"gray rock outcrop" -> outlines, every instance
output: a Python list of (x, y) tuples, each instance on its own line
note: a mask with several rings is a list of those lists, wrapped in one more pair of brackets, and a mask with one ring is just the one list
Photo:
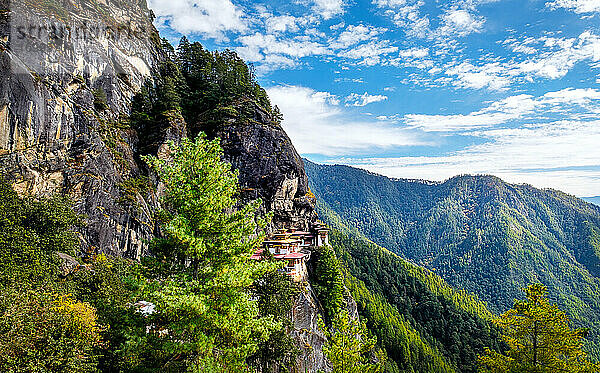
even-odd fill
[(125, 180), (140, 176), (140, 166), (134, 157), (138, 135), (125, 124), (132, 98), (151, 74), (160, 57), (157, 41), (158, 36), (150, 21), (150, 13), (143, 3), (132, 1), (97, 1), (58, 0), (46, 3), (29, 0), (3, 2), (1, 15), (0, 74), (0, 166), (4, 177), (8, 178), (19, 193), (31, 195), (47, 195), (59, 192), (71, 195), (77, 212), (85, 215), (87, 224), (81, 231), (84, 250), (137, 258), (145, 248), (144, 240), (153, 234), (152, 210), (157, 206), (153, 195), (143, 196), (144, 202), (133, 207), (119, 204), (122, 193), (120, 186)]
[(263, 201), (263, 212), (273, 211), (273, 223), (272, 228), (288, 228), (292, 227), (302, 230), (308, 230), (309, 224), (317, 219), (314, 207), (315, 201), (309, 192), (308, 179), (304, 169), (303, 160), (297, 152), (288, 136), (280, 125), (274, 122), (270, 115), (257, 105), (253, 103), (253, 109), (255, 116), (253, 121), (241, 124), (236, 120), (221, 126), (213, 136), (221, 138), (221, 142), (227, 161), (231, 163), (235, 169), (239, 170), (239, 178), (243, 201), (247, 201), (259, 198)]
[[(160, 207), (155, 179), (148, 189), (126, 190), (127, 182), (148, 173), (139, 157), (139, 135), (128, 123), (132, 99), (146, 81), (155, 75), (163, 58), (158, 34), (152, 24), (152, 17), (143, 0), (54, 0), (47, 2), (32, 0), (0, 1), (0, 172), (21, 195), (43, 196), (59, 193), (71, 196), (77, 213), (84, 215), (86, 224), (80, 231), (83, 253), (104, 253), (138, 259), (147, 252), (147, 242), (157, 231), (153, 213)], [(304, 230), (316, 219), (314, 196), (310, 193), (303, 162), (284, 130), (267, 112), (255, 104), (253, 121), (242, 123), (234, 121), (223, 123), (213, 135), (221, 138), (226, 160), (239, 170), (243, 201), (263, 199), (262, 213), (273, 212), (273, 222), (269, 229), (293, 227)], [(296, 372), (312, 372), (330, 369), (321, 349), (326, 337), (318, 330), (317, 319), (321, 312), (311, 292), (307, 290), (297, 299), (292, 316), (295, 327), (292, 333), (301, 351)], [(186, 124), (181, 115), (175, 115), (164, 126), (166, 130), (156, 152), (159, 157), (168, 155), (168, 140), (178, 141), (187, 134)], [(65, 275), (76, 269), (77, 261), (60, 253)]]

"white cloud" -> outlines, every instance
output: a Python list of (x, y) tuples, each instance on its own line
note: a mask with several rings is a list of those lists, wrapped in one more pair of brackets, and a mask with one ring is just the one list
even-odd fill
[(597, 195), (600, 188), (600, 121), (581, 122), (573, 121), (560, 121), (539, 125), (532, 125), (527, 128), (486, 131), (482, 134), (490, 141), (483, 144), (467, 147), (466, 149), (442, 156), (356, 159), (333, 159), (330, 163), (342, 163), (360, 167), (392, 177), (443, 180), (459, 174), (493, 174), (510, 182), (529, 183), (539, 187), (550, 187), (582, 196)]
[(386, 31), (386, 29), (360, 24), (358, 25), (350, 25), (334, 39), (330, 40), (330, 47), (336, 49), (344, 49), (362, 42), (367, 41), (375, 40), (377, 36)]
[(435, 32), (435, 34), (441, 37), (456, 36), (463, 37), (473, 33), (477, 33), (482, 31), (485, 20), (483, 17), (477, 16), (464, 9), (452, 9), (445, 12), (441, 15), (442, 24)]
[(401, 50), (399, 53), (400, 57), (409, 58), (423, 58), (428, 56), (429, 54), (429, 49), (427, 48), (410, 48), (412, 49)]
[[(256, 34), (243, 36), (237, 39), (243, 45), (235, 49), (241, 57), (250, 62), (259, 62), (264, 65), (265, 69), (280, 67), (292, 67), (297, 65), (295, 59), (301, 58), (314, 55), (320, 55), (331, 54), (330, 50), (325, 46), (319, 43), (307, 40), (287, 38), (276, 35), (255, 33)], [(267, 66), (271, 62), (276, 62), (275, 66)]]
[(557, 0), (552, 2), (548, 2), (546, 5), (553, 9), (564, 8), (575, 11), (577, 13), (581, 13), (600, 12), (600, 1), (596, 0)]
[(274, 70), (279, 69), (289, 69), (297, 67), (299, 64), (294, 60), (290, 58), (283, 56), (275, 54), (271, 54), (265, 56), (261, 61), (261, 65), (257, 69), (258, 73), (263, 73)]
[(383, 123), (376, 121), (362, 121), (348, 118), (339, 104), (339, 100), (334, 96), (326, 92), (319, 92), (309, 88), (296, 86), (275, 86), (267, 89), (271, 101), (280, 108), (284, 116), (283, 126), (300, 153), (305, 154), (319, 154), (334, 156), (353, 154), (378, 148), (385, 148), (425, 144), (413, 132), (398, 128), (388, 123)]
[(404, 6), (407, 4), (407, 0), (374, 0), (372, 3), (378, 7), (391, 7)]
[(511, 84), (511, 80), (507, 77), (502, 75), (506, 72), (506, 68), (498, 63), (491, 63), (487, 64), (483, 67), (477, 67), (468, 62), (464, 62), (459, 65), (448, 68), (445, 73), (450, 76), (455, 76), (457, 79), (452, 81), (453, 84), (461, 88), (468, 88), (477, 89), (488, 88), (492, 90), (502, 90)]
[(300, 18), (288, 15), (284, 15), (280, 16), (275, 16), (267, 17), (265, 21), (265, 26), (267, 33), (288, 32), (297, 32), (299, 29), (299, 23), (304, 23), (304, 21)]
[(446, 66), (446, 75), (456, 78), (449, 80), (443, 80), (458, 87), (475, 89), (488, 88), (494, 90), (502, 90), (518, 81), (531, 82), (536, 78), (551, 79), (559, 79), (564, 77), (579, 63), (588, 62), (592, 65), (600, 60), (600, 37), (589, 31), (585, 31), (576, 38), (561, 38), (543, 37), (536, 39), (526, 38), (521, 42), (511, 38), (503, 43), (514, 50), (523, 47), (536, 50), (530, 50), (525, 59), (519, 60), (514, 59), (508, 62), (485, 62), (488, 57), (484, 57), (483, 63), (476, 65), (467, 61), (456, 64), (452, 63)]
[(366, 92), (364, 94), (360, 94), (354, 93), (350, 94), (345, 100), (347, 102), (346, 106), (353, 106), (362, 107), (367, 105), (373, 103), (384, 101), (388, 99), (388, 97), (383, 95), (371, 95)]
[(388, 8), (385, 12), (397, 26), (403, 28), (410, 37), (424, 38), (431, 35), (430, 24), (430, 19), (426, 16), (422, 16), (419, 9), (424, 5), (424, 1), (416, 1), (412, 0), (410, 4), (402, 1), (388, 1), (374, 0), (375, 5), (380, 8)]
[(361, 60), (361, 63), (368, 66), (372, 66), (381, 63), (381, 57), (398, 51), (398, 47), (390, 45), (388, 41), (371, 41), (341, 52), (337, 54), (338, 57)]
[(469, 34), (481, 32), (485, 23), (485, 18), (474, 13), (476, 6), (483, 3), (492, 2), (498, 0), (491, 0), (479, 1), (473, 0), (453, 1), (442, 4), (450, 5), (443, 10), (439, 18), (439, 23), (437, 27), (432, 25), (432, 20), (426, 15), (421, 15), (421, 9), (425, 3), (423, 0), (373, 0), (372, 3), (377, 7), (384, 10), (384, 12), (397, 26), (405, 30), (408, 36), (413, 37), (441, 40), (467, 36)]
[[(343, 163), (361, 167), (393, 177), (417, 178), (443, 180), (458, 174), (494, 174), (512, 182), (526, 182), (541, 187), (551, 187), (579, 195), (596, 195), (600, 186), (600, 122), (597, 118), (600, 113), (600, 90), (567, 88), (537, 97), (525, 94), (513, 96), (497, 101), (478, 111), (462, 115), (407, 115), (394, 118), (409, 127), (427, 132), (441, 131), (473, 136), (484, 142), (458, 151), (439, 156), (388, 158), (333, 158), (332, 163)], [(378, 119), (389, 121), (388, 117)]]
[(321, 16), (325, 19), (329, 19), (333, 17), (344, 13), (344, 4), (343, 0), (313, 0), (314, 3), (313, 7), (313, 11)]
[(243, 11), (229, 0), (148, 0), (148, 4), (157, 17), (155, 21), (159, 28), (169, 27), (182, 34), (200, 34), (208, 37), (220, 39), (225, 38), (225, 32), (232, 31), (243, 31), (247, 29), (247, 25), (243, 18)]
[(516, 120), (534, 120), (541, 123), (545, 116), (553, 114), (565, 118), (578, 120), (583, 118), (581, 112), (590, 112), (593, 116), (600, 102), (600, 90), (590, 89), (576, 89), (568, 88), (560, 91), (550, 92), (537, 98), (530, 95), (519, 95), (511, 96), (491, 104), (487, 107), (468, 114), (442, 115), (409, 114), (400, 119), (408, 126), (430, 132), (446, 132), (469, 131), (488, 128), (500, 125), (504, 125)]
[(333, 81), (338, 82), (347, 82), (364, 84), (365, 82), (363, 78), (351, 78), (345, 77), (343, 78), (337, 78)]
[(532, 75), (544, 78), (555, 79), (564, 77), (577, 63), (588, 60), (592, 62), (600, 61), (600, 37), (588, 31), (580, 35), (577, 39), (565, 39), (543, 38), (539, 39), (544, 42), (545, 47), (556, 48), (553, 51), (543, 52), (538, 56), (522, 62), (518, 63), (513, 66), (513, 72), (509, 71), (510, 74), (515, 75), (521, 74), (526, 75)]

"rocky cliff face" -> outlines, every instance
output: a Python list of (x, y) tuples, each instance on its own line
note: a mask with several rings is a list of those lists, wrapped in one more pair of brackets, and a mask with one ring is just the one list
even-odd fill
[[(72, 197), (77, 212), (86, 216), (86, 226), (80, 230), (83, 251), (101, 252), (135, 258), (145, 253), (147, 240), (157, 231), (153, 216), (160, 203), (154, 187), (132, 189), (131, 184), (147, 172), (138, 155), (139, 134), (127, 124), (132, 99), (146, 81), (155, 75), (163, 58), (158, 35), (151, 23), (151, 16), (143, 0), (49, 0), (41, 3), (36, 0), (0, 1), (0, 173), (22, 194), (37, 196), (61, 193)], [(273, 224), (268, 228), (293, 227), (304, 230), (315, 219), (314, 198), (309, 191), (303, 162), (282, 127), (258, 106), (254, 104), (252, 120), (241, 123), (234, 118), (220, 126), (213, 135), (221, 138), (226, 158), (240, 173), (243, 200), (263, 199), (263, 212), (273, 211)], [(321, 348), (325, 340), (316, 323), (321, 311), (310, 291), (306, 289), (297, 300), (293, 312), (294, 329), (292, 333), (301, 351), (296, 370), (303, 373), (329, 369)], [(167, 140), (177, 141), (187, 134), (186, 123), (180, 115), (173, 115), (158, 149), (158, 155), (167, 154)]]
[(214, 135), (220, 138), (227, 160), (240, 172), (239, 177), (243, 200), (248, 201), (259, 198), (264, 202), (262, 207), (264, 212), (272, 211), (274, 215), (271, 228), (288, 228), (292, 227), (302, 230), (308, 230), (309, 224), (317, 219), (314, 207), (315, 199), (310, 192), (302, 158), (299, 155), (282, 127), (274, 121), (268, 113), (254, 103), (243, 103), (251, 106), (255, 117), (242, 123), (234, 118), (219, 128)]
[(133, 207), (118, 203), (122, 196), (121, 186), (126, 180), (140, 176), (141, 169), (135, 158), (137, 134), (128, 127), (126, 120), (132, 97), (150, 76), (160, 57), (156, 41), (158, 36), (151, 24), (149, 12), (142, 2), (56, 0), (41, 2), (30, 0), (20, 0), (3, 3), (0, 66), (0, 164), (2, 172), (21, 194), (42, 195), (61, 192), (72, 196), (78, 212), (87, 216), (87, 226), (81, 232), (84, 249), (134, 257), (140, 255), (144, 248), (144, 240), (153, 233), (152, 211), (156, 206), (156, 197), (148, 195)]
[[(293, 308), (291, 317), (294, 327), (291, 334), (295, 340), (300, 353), (296, 361), (295, 372), (308, 372), (312, 373), (321, 372), (328, 372), (332, 370), (332, 366), (325, 356), (322, 348), (326, 341), (326, 337), (322, 331), (318, 328), (318, 321), (319, 317), (323, 317), (323, 312), (315, 296), (311, 285), (307, 284), (297, 298)], [(344, 303), (350, 317), (357, 319), (359, 318), (357, 303), (348, 293)]]
[[(151, 214), (158, 206), (156, 195), (150, 190), (135, 196), (138, 201), (128, 204), (122, 203), (125, 184), (144, 173), (144, 166), (137, 156), (138, 133), (126, 124), (132, 98), (147, 79), (151, 79), (163, 57), (159, 45), (159, 37), (151, 22), (151, 16), (144, 1), (50, 0), (42, 4), (33, 0), (3, 2), (1, 15), (0, 98), (0, 165), (2, 172), (21, 194), (44, 195), (60, 192), (72, 195), (78, 212), (87, 216), (87, 227), (80, 231), (85, 249), (138, 258), (146, 248), (145, 242), (156, 229)], [(274, 211), (273, 227), (294, 226), (304, 228), (316, 218), (313, 207), (314, 201), (307, 196), (308, 184), (302, 161), (281, 126), (275, 124), (268, 114), (256, 105), (254, 122), (241, 126), (236, 120), (225, 124), (214, 134), (222, 138), (226, 157), (239, 171), (244, 200), (262, 198), (264, 212)], [(180, 138), (187, 133), (182, 119), (173, 121), (163, 141)]]

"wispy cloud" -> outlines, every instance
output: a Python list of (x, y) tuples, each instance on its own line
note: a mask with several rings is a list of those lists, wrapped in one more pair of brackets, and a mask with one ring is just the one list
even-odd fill
[(339, 57), (354, 60), (358, 60), (362, 65), (373, 66), (382, 63), (383, 57), (398, 51), (399, 47), (390, 45), (388, 41), (382, 40), (380, 41), (373, 41), (366, 43), (341, 51), (336, 55)]
[(388, 30), (384, 28), (375, 27), (368, 25), (361, 24), (357, 25), (348, 25), (337, 37), (330, 39), (329, 44), (332, 49), (344, 49), (362, 42), (376, 40), (377, 36)]
[(538, 122), (547, 121), (554, 117), (570, 118), (576, 120), (585, 118), (587, 113), (593, 115), (598, 113), (597, 108), (600, 103), (600, 91), (593, 89), (575, 89), (569, 88), (559, 91), (551, 92), (539, 97), (534, 97), (526, 94), (511, 96), (493, 103), (482, 109), (468, 114), (448, 115), (435, 115), (409, 114), (397, 119), (409, 127), (416, 128), (429, 132), (446, 132), (469, 131), (506, 125), (516, 120), (534, 120)]
[(333, 158), (327, 163), (342, 163), (364, 168), (392, 177), (417, 178), (433, 180), (443, 180), (459, 174), (493, 174), (512, 182), (525, 182), (541, 187), (551, 187), (582, 196), (595, 195), (600, 188), (600, 152), (598, 145), (600, 138), (600, 121), (583, 122), (579, 121), (561, 121), (538, 125), (532, 125), (525, 128), (487, 131), (483, 134), (489, 141), (483, 144), (468, 147), (462, 150), (441, 156), (373, 158)]
[(350, 94), (345, 100), (346, 102), (346, 106), (353, 106), (362, 107), (367, 105), (373, 103), (384, 101), (388, 99), (388, 97), (384, 95), (371, 95), (366, 92), (364, 94), (360, 94), (354, 93)]
[(329, 19), (333, 17), (344, 13), (344, 5), (345, 5), (343, 0), (313, 0), (313, 10), (318, 14), (322, 15), (324, 19)]
[(507, 40), (503, 43), (514, 51), (527, 52), (523, 59), (512, 58), (506, 62), (493, 61), (476, 63), (465, 61), (458, 64), (452, 63), (446, 67), (445, 74), (455, 78), (444, 82), (463, 88), (502, 90), (518, 82), (530, 82), (537, 78), (554, 80), (565, 77), (577, 64), (587, 62), (591, 65), (600, 61), (600, 37), (592, 32), (586, 30), (576, 38), (564, 38), (542, 37), (537, 39), (528, 37), (521, 41), (514, 39)]
[(239, 32), (247, 29), (247, 24), (243, 17), (244, 12), (241, 8), (233, 4), (231, 0), (148, 0), (148, 5), (154, 12), (157, 18), (156, 21), (160, 28), (169, 27), (182, 34), (199, 34), (209, 38), (224, 39), (226, 32)]
[(600, 2), (596, 0), (556, 0), (548, 3), (547, 2), (547, 6), (553, 9), (564, 8), (575, 11), (577, 13), (581, 13), (600, 12)]
[(473, 33), (477, 33), (482, 31), (485, 22), (485, 18), (476, 15), (465, 9), (451, 9), (444, 12), (440, 17), (442, 21), (442, 25), (434, 32), (434, 35), (440, 37), (447, 37), (452, 36), (463, 37)]
[[(393, 177), (417, 178), (441, 180), (460, 174), (493, 174), (514, 182), (527, 182), (540, 187), (552, 187), (582, 196), (595, 195), (600, 185), (600, 122), (597, 118), (600, 113), (600, 90), (569, 88), (535, 97), (531, 95), (515, 95), (492, 103), (478, 111), (463, 115), (422, 115), (410, 114), (395, 118), (399, 122), (411, 128), (427, 132), (440, 132), (480, 139), (476, 145), (468, 146), (460, 150), (437, 156), (422, 156), (363, 158), (332, 158), (328, 163), (342, 163), (361, 167)], [(389, 122), (391, 118), (381, 118)]]
[[(327, 46), (317, 42), (306, 40), (302, 40), (286, 38), (280, 38), (275, 35), (269, 34), (266, 35), (259, 33), (240, 37), (238, 40), (242, 45), (250, 51), (256, 52), (258, 56), (261, 52), (268, 55), (273, 54), (284, 55), (294, 57), (304, 57), (314, 55), (321, 55), (331, 53)], [(244, 56), (252, 62), (251, 56)]]
[(426, 14), (422, 13), (421, 9), (426, 3), (421, 0), (373, 0), (373, 4), (379, 9), (383, 9), (384, 13), (393, 21), (395, 25), (405, 30), (408, 36), (412, 37), (434, 39), (444, 39), (460, 37), (464, 37), (473, 33), (478, 33), (482, 31), (486, 21), (484, 17), (476, 14), (476, 6), (489, 1), (475, 1), (471, 0), (461, 1), (452, 1), (448, 2), (437, 19), (433, 18)]
[(283, 126), (301, 154), (319, 154), (331, 156), (337, 156), (347, 154), (355, 154), (377, 148), (388, 148), (401, 146), (422, 145), (426, 142), (417, 137), (414, 132), (395, 127), (391, 124), (375, 121), (351, 119), (346, 114), (340, 105), (339, 99), (327, 92), (319, 92), (306, 87), (294, 86), (277, 86), (267, 89), (269, 96), (274, 104), (278, 105), (284, 116)]

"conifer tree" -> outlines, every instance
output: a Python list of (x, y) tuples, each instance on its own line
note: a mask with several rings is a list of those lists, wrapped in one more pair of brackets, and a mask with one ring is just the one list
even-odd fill
[(589, 361), (583, 349), (583, 341), (586, 331), (581, 329), (570, 329), (568, 316), (555, 305), (550, 303), (547, 298), (547, 288), (540, 284), (532, 284), (525, 289), (526, 300), (516, 300), (513, 308), (503, 314), (497, 322), (503, 331), (503, 338), (509, 348), (506, 355), (487, 349), (484, 355), (479, 357), (483, 372), (498, 373), (551, 373), (559, 372), (582, 373), (591, 373), (600, 372), (600, 366)]
[(255, 211), (259, 205), (251, 204), (237, 208), (238, 174), (231, 170), (231, 165), (222, 161), (222, 151), (218, 140), (208, 141), (202, 135), (195, 141), (185, 139), (179, 146), (171, 143), (172, 161), (150, 157), (145, 158), (164, 184), (164, 203), (166, 207), (162, 214), (164, 238), (155, 240), (152, 245), (153, 257), (144, 261), (155, 280), (147, 283), (147, 294), (156, 306), (156, 312), (148, 320), (151, 331), (145, 335), (145, 346), (150, 346), (158, 360), (153, 365), (178, 370), (217, 372), (236, 372), (247, 371), (246, 360), (273, 331), (281, 329), (281, 324), (274, 321), (272, 316), (260, 317), (257, 302), (251, 299), (249, 288), (257, 278), (273, 268), (273, 263), (252, 261), (248, 258), (263, 237), (256, 235)]
[[(331, 328), (325, 331), (327, 341), (323, 347), (323, 351), (331, 363), (333, 367), (332, 373), (378, 373), (382, 371), (385, 361), (385, 355), (379, 351), (375, 352), (376, 338), (368, 336), (366, 325), (357, 319), (351, 317), (346, 309), (337, 314), (332, 323)], [(321, 320), (321, 329), (325, 328)]]

